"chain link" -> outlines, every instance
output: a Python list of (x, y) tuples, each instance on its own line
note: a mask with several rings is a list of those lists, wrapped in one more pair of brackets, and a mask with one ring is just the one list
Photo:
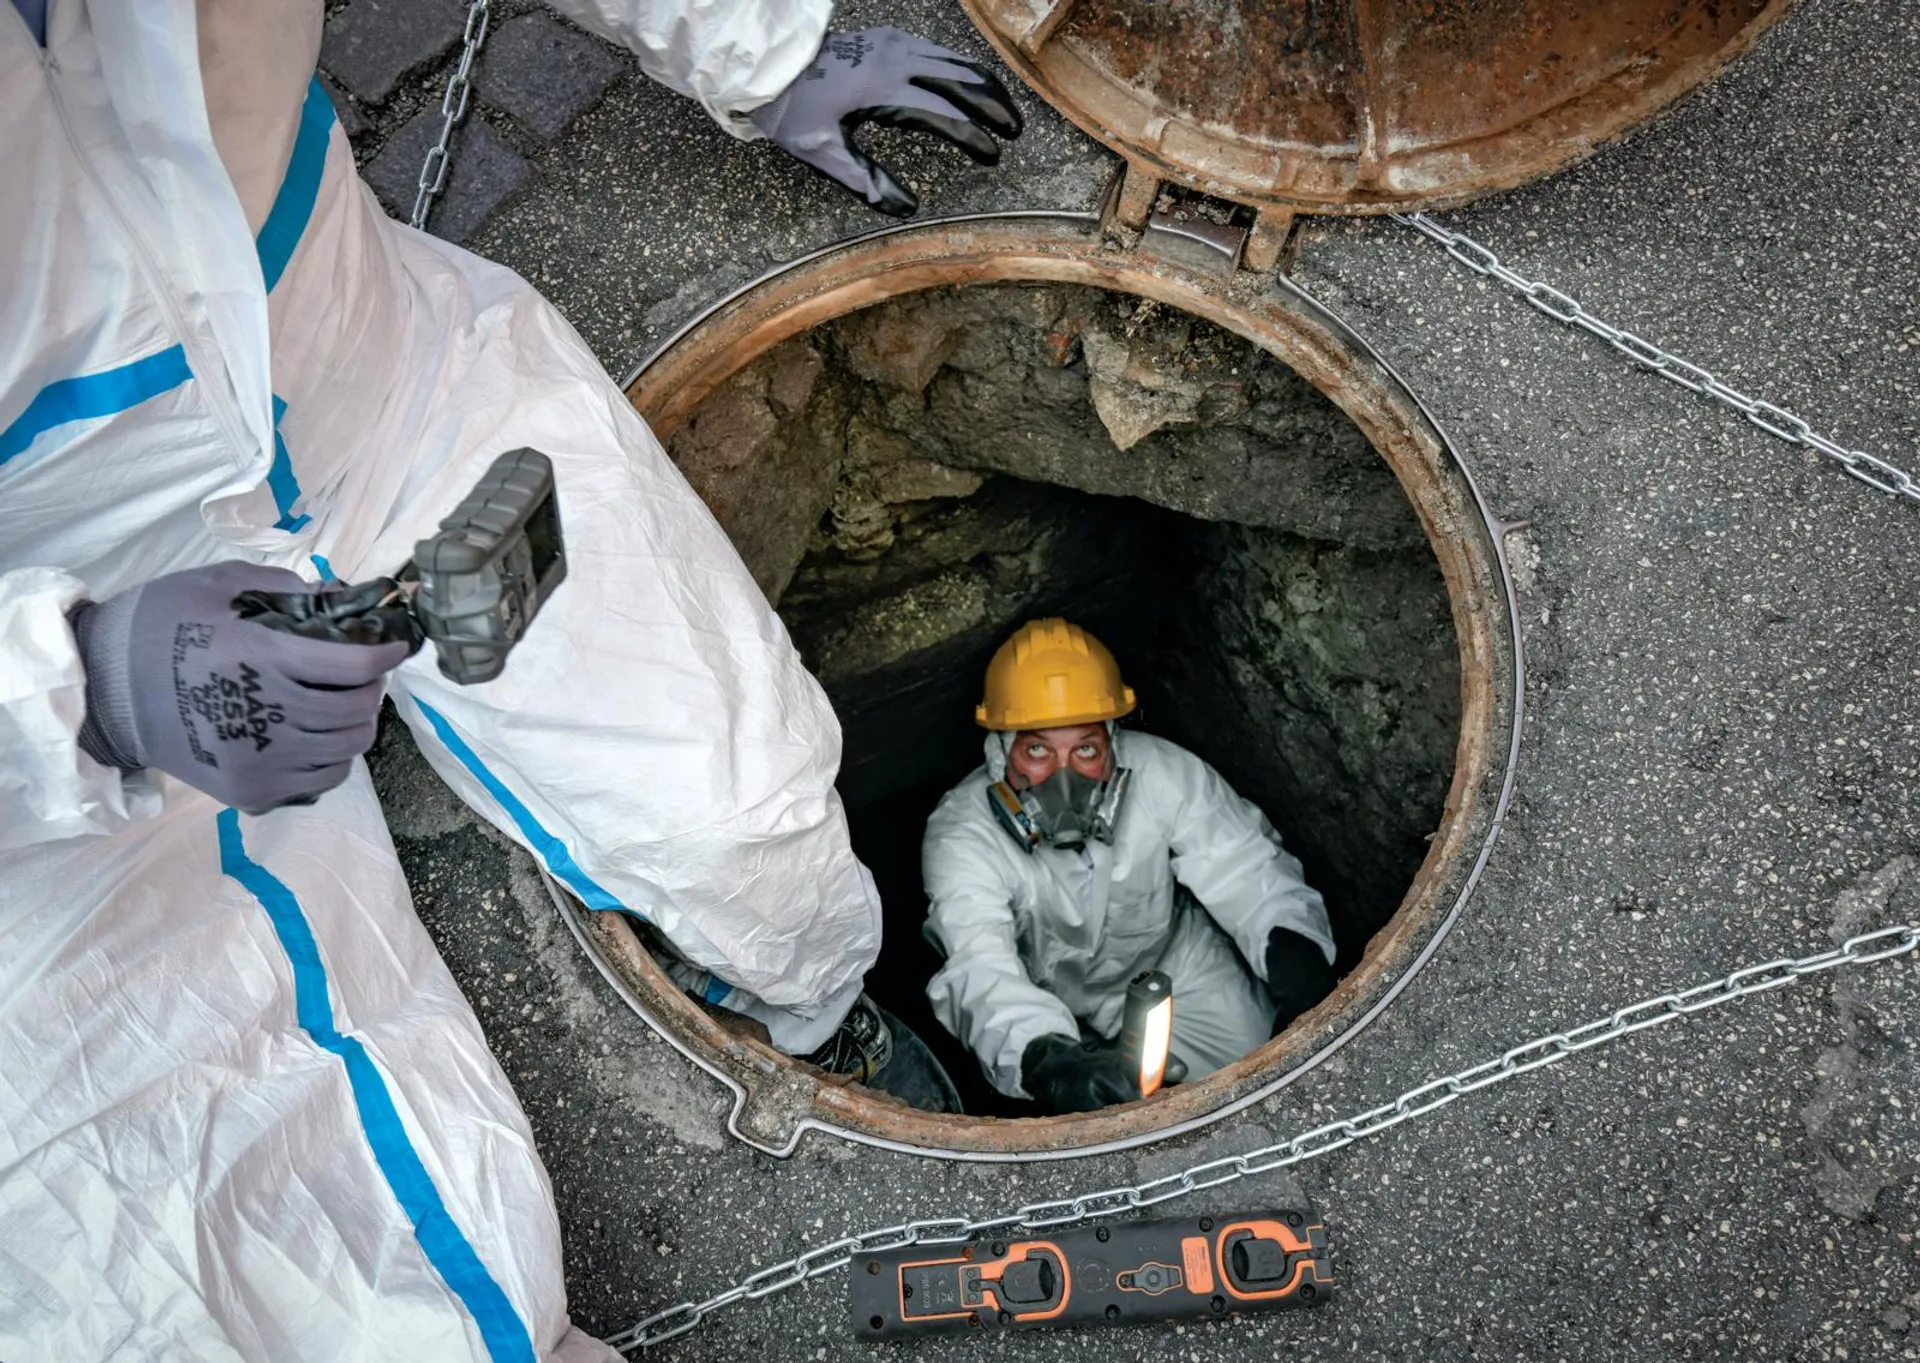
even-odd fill
[[(1141, 1210), (1175, 1198), (1320, 1157), (1451, 1104), (1463, 1096), (1558, 1062), (1574, 1054), (1706, 1009), (1781, 987), (1807, 974), (1905, 956), (1920, 948), (1920, 924), (1905, 924), (1854, 937), (1835, 950), (1747, 967), (1718, 980), (1639, 1002), (1569, 1031), (1542, 1036), (1475, 1066), (1423, 1084), (1382, 1105), (1267, 1146), (1201, 1164), (1149, 1181), (1024, 1206), (988, 1220), (957, 1217), (913, 1221), (841, 1238), (759, 1271), (703, 1301), (685, 1301), (649, 1317), (606, 1342), (623, 1353), (652, 1346), (694, 1330), (708, 1315), (744, 1300), (765, 1298), (848, 1265), (855, 1258), (922, 1244), (956, 1243), (1003, 1230), (1035, 1231)], [(1689, 390), (1713, 398), (1786, 443), (1808, 445), (1875, 489), (1920, 501), (1920, 480), (1866, 451), (1848, 449), (1817, 432), (1798, 414), (1738, 391), (1709, 372), (1589, 313), (1576, 299), (1541, 281), (1530, 280), (1504, 264), (1493, 250), (1418, 213), (1391, 216), (1433, 240), (1467, 268), (1505, 284), (1546, 316), (1594, 334), (1640, 365)], [(451, 171), (451, 136), (467, 114), (472, 91), (472, 69), (490, 28), (489, 0), (469, 0), (459, 64), (441, 99), (442, 127), (421, 168), (409, 224), (421, 230)]]
[(1743, 968), (1715, 981), (1640, 1001), (1569, 1031), (1545, 1035), (1469, 1068), (1406, 1091), (1390, 1102), (1264, 1147), (1203, 1163), (1153, 1180), (1025, 1206), (998, 1217), (977, 1220), (961, 1217), (914, 1221), (836, 1240), (760, 1271), (706, 1300), (683, 1302), (647, 1318), (606, 1342), (623, 1352), (656, 1344), (693, 1330), (707, 1315), (740, 1301), (768, 1296), (849, 1264), (853, 1258), (921, 1244), (953, 1243), (1005, 1230), (1039, 1230), (1143, 1209), (1181, 1196), (1323, 1156), (1445, 1106), (1466, 1095), (1556, 1063), (1572, 1055), (1725, 1003), (1778, 989), (1802, 977), (1846, 965), (1861, 965), (1908, 955), (1920, 947), (1920, 924), (1908, 923), (1854, 936), (1835, 949), (1795, 959), (1782, 958)]
[(434, 200), (443, 192), (451, 164), (451, 138), (467, 112), (472, 90), (471, 77), (473, 64), (486, 38), (490, 22), (489, 0), (470, 0), (463, 36), (463, 48), (458, 66), (443, 95), (441, 105), (443, 120), (437, 142), (427, 153), (417, 180), (416, 198), (409, 219), (410, 226), (424, 230)]
[(1596, 317), (1569, 295), (1542, 282), (1529, 279), (1504, 264), (1492, 249), (1443, 226), (1424, 213), (1391, 216), (1441, 245), (1449, 255), (1472, 271), (1495, 279), (1521, 295), (1528, 304), (1558, 321), (1579, 328), (1603, 340), (1637, 364), (1682, 387), (1711, 398), (1736, 411), (1760, 429), (1788, 443), (1807, 446), (1839, 464), (1847, 473), (1877, 490), (1920, 501), (1920, 480), (1898, 467), (1866, 451), (1847, 448), (1814, 430), (1805, 419), (1772, 403), (1743, 394), (1707, 370), (1667, 352), (1654, 343)]

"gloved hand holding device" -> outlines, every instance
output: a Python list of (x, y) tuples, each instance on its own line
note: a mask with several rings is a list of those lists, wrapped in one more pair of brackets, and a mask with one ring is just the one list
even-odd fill
[(492, 681), (567, 573), (552, 462), (539, 451), (523, 447), (498, 456), (469, 493), (394, 578), (314, 587), (290, 571), (231, 562), (161, 577), (100, 603), (84, 602), (69, 613), (87, 678), (87, 714), (78, 742), (96, 761), (128, 771), (152, 765), (249, 814), (313, 800), (345, 779), (351, 759), (371, 747), (383, 689), (378, 679), (432, 638), (442, 673), (462, 686)]
[(918, 198), (852, 141), (856, 131), (869, 122), (933, 133), (953, 143), (978, 164), (995, 164), (1000, 151), (989, 131), (1007, 139), (1019, 136), (1024, 124), (1005, 86), (988, 70), (954, 51), (889, 27), (848, 34), (829, 33), (812, 65), (778, 97), (750, 115), (751, 121), (783, 150), (857, 194), (878, 211), (901, 218), (915, 212)]
[(1118, 1038), (1110, 1041), (1090, 1040), (1051, 1034), (1035, 1038), (1023, 1051), (1020, 1083), (1038, 1106), (1049, 1115), (1088, 1111), (1141, 1099), (1135, 1062), (1125, 1054)]
[(373, 745), (384, 675), (420, 646), (417, 632), (388, 636), (376, 616), (360, 642), (331, 641), (284, 632), (239, 615), (234, 599), (246, 592), (312, 593), (315, 589), (290, 571), (233, 561), (161, 576), (99, 603), (83, 602), (69, 614), (86, 674), (86, 718), (78, 742), (95, 761), (124, 770), (156, 767), (249, 814), (311, 800), (345, 780), (351, 760)]
[(1277, 1035), (1296, 1018), (1317, 1004), (1331, 992), (1337, 981), (1333, 967), (1328, 963), (1320, 945), (1304, 935), (1282, 927), (1275, 927), (1270, 933), (1265, 955), (1268, 989), (1276, 1004), (1271, 1035)]

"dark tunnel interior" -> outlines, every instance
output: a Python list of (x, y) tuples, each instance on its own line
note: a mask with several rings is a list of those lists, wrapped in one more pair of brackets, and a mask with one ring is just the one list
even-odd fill
[[(1126, 722), (1191, 748), (1264, 810), (1328, 903), (1345, 971), (1397, 907), (1441, 818), (1459, 727), (1459, 665), (1446, 588), (1413, 509), (1384, 461), (1336, 405), (1262, 349), (1195, 317), (1123, 295), (1065, 285), (995, 285), (912, 294), (837, 320), (785, 343), (734, 376), (674, 435), (669, 448), (719, 514), (832, 701), (845, 731), (841, 784), (857, 853), (874, 873), (885, 901), (885, 944), (868, 991), (936, 1048), (973, 1115), (1031, 1115), (1032, 1109), (991, 1092), (968, 1054), (935, 1022), (922, 989), (940, 961), (921, 936), (920, 840), (928, 812), (983, 756), (973, 711), (992, 650), (1024, 620), (1057, 613), (1082, 625), (1110, 647), (1142, 703)], [(784, 496), (754, 494), (775, 478)]]

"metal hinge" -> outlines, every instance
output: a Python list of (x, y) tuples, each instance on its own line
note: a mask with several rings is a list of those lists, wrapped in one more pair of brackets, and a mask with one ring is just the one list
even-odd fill
[(1110, 235), (1131, 237), (1134, 249), (1201, 272), (1229, 278), (1242, 269), (1254, 272), (1287, 271), (1297, 248), (1296, 217), (1292, 210), (1270, 207), (1258, 210), (1166, 182), (1129, 161), (1109, 187), (1103, 205), (1102, 220)]

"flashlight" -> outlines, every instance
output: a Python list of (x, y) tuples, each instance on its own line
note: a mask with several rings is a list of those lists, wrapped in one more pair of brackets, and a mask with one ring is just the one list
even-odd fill
[(1152, 1096), (1166, 1079), (1173, 1014), (1171, 977), (1159, 970), (1147, 970), (1134, 977), (1128, 987), (1121, 1038), (1123, 1051), (1133, 1067), (1141, 1097)]

